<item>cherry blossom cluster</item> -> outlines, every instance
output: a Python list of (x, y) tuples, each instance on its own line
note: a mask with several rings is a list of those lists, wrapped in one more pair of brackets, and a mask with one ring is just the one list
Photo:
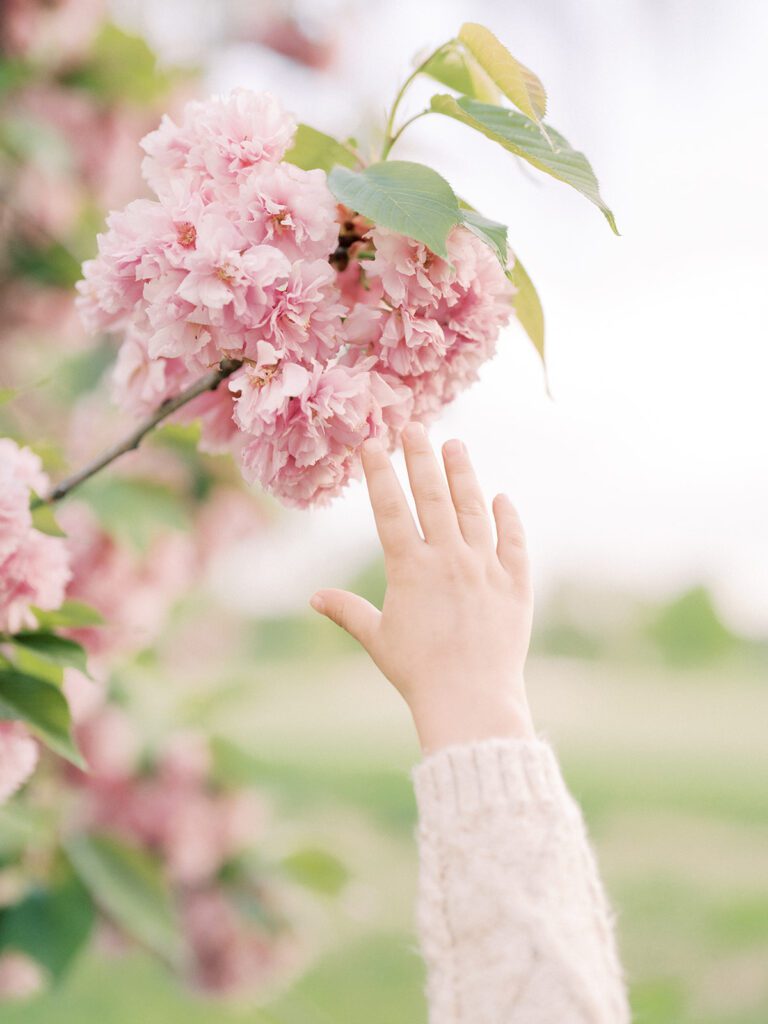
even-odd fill
[[(105, 685), (69, 668), (63, 685), (73, 716), (77, 741), (88, 767), (87, 774), (65, 767), (70, 787), (75, 796), (73, 828), (111, 835), (158, 858), (180, 913), (190, 985), (211, 994), (230, 995), (256, 990), (293, 966), (295, 951), (292, 937), (269, 933), (244, 916), (220, 873), (255, 844), (264, 833), (266, 808), (260, 796), (250, 789), (222, 789), (211, 781), (212, 767), (207, 740), (200, 734), (187, 731), (171, 734), (150, 760), (135, 718), (107, 698)], [(73, 573), (66, 596), (87, 602), (105, 617), (104, 625), (71, 632), (88, 651), (92, 675), (105, 678), (117, 658), (138, 652), (155, 640), (173, 605), (186, 590), (206, 563), (189, 535), (170, 530), (159, 534), (145, 552), (137, 551), (106, 533), (86, 506), (75, 502), (64, 509), (60, 518), (68, 533)], [(268, 902), (273, 898), (269, 886), (260, 886), (259, 898)], [(253, 880), (246, 875), (239, 880), (244, 893), (254, 886)], [(233, 521), (231, 495), (221, 512)]]
[[(30, 505), (33, 496), (48, 493), (49, 483), (38, 456), (27, 448), (20, 448), (12, 439), (0, 438), (0, 633), (13, 634), (36, 624), (32, 609), (53, 610), (61, 605), (70, 575), (69, 556), (64, 539), (42, 533), (34, 527)], [(37, 745), (20, 722), (0, 721), (0, 803), (4, 802), (31, 774), (37, 761)]]
[(194, 579), (194, 559), (192, 539), (188, 534), (171, 530), (157, 536), (145, 552), (140, 554), (105, 530), (87, 505), (75, 502), (63, 508), (58, 518), (68, 535), (67, 542), (71, 557), (72, 578), (67, 589), (67, 598), (77, 600), (97, 609), (104, 621), (96, 627), (82, 627), (70, 632), (72, 637), (86, 649), (92, 669), (100, 670), (116, 657), (138, 653), (154, 642), (167, 619), (170, 609)]
[(499, 330), (512, 316), (512, 287), (491, 251), (465, 228), (455, 228), (448, 240), (448, 259), (441, 259), (420, 243), (376, 227), (336, 203), (322, 170), (302, 170), (283, 159), (294, 135), (295, 123), (270, 95), (238, 90), (229, 95), (187, 105), (179, 124), (165, 116), (159, 128), (144, 139), (143, 173), (156, 198), (138, 200), (109, 217), (96, 259), (85, 263), (78, 304), (88, 329), (123, 334), (113, 383), (118, 401), (135, 415), (144, 414), (224, 359), (240, 360), (243, 366), (215, 391), (191, 402), (186, 413), (202, 419), (204, 448), (238, 451), (246, 479), (259, 482), (286, 503), (302, 507), (331, 499), (359, 472), (359, 448), (367, 437), (379, 436), (392, 446), (410, 418), (430, 419), (476, 377), (479, 366), (492, 355)]
[[(72, 772), (70, 783), (74, 798), (76, 828), (108, 835), (143, 850), (160, 860), (180, 916), (189, 984), (200, 991), (229, 996), (253, 992), (293, 967), (297, 952), (291, 935), (271, 933), (251, 920), (239, 910), (237, 898), (219, 878), (223, 869), (230, 868), (264, 835), (267, 809), (259, 794), (247, 789), (221, 789), (212, 783), (209, 747), (202, 735), (183, 731), (170, 737), (148, 767), (142, 741), (130, 716), (118, 706), (105, 702), (99, 688), (75, 671), (69, 669), (65, 685), (76, 714), (78, 743), (89, 765), (89, 773)], [(258, 893), (266, 908), (276, 898), (263, 884)], [(253, 881), (245, 874), (239, 881), (244, 892), (253, 887)]]
[(14, 633), (36, 625), (32, 607), (53, 611), (61, 605), (70, 575), (68, 550), (62, 538), (47, 535), (34, 527), (30, 506), (33, 497), (47, 494), (50, 484), (38, 456), (27, 448), (21, 448), (10, 438), (0, 438), (0, 633)]
[[(65, 599), (86, 602), (105, 618), (103, 625), (67, 630), (88, 652), (89, 677), (74, 668), (65, 669), (62, 687), (71, 712), (76, 740), (88, 769), (83, 772), (60, 760), (51, 763), (43, 785), (64, 784), (67, 789), (64, 826), (67, 831), (106, 835), (146, 852), (159, 863), (179, 914), (187, 980), (192, 987), (214, 995), (228, 996), (253, 992), (296, 968), (300, 951), (288, 928), (267, 929), (243, 914), (237, 898), (251, 893), (277, 921), (282, 919), (277, 886), (237, 864), (265, 833), (267, 808), (257, 791), (214, 784), (209, 746), (204, 736), (188, 730), (170, 733), (157, 751), (148, 750), (136, 720), (127, 710), (109, 699), (107, 681), (117, 660), (141, 651), (155, 641), (172, 607), (208, 563), (214, 538), (223, 536), (222, 517), (229, 525), (243, 516), (234, 495), (225, 490), (207, 505), (200, 527), (203, 538), (199, 549), (190, 535), (175, 531), (160, 532), (146, 550), (138, 550), (108, 534), (85, 503), (68, 503), (58, 516), (68, 538), (46, 538), (64, 550), (67, 573), (50, 602), (59, 605)], [(29, 506), (29, 491), (47, 485), (36, 456), (5, 441), (0, 442), (1, 482), (0, 524), (9, 531), (20, 516), (10, 500), (18, 490)], [(0, 804), (32, 774), (39, 757), (38, 745), (21, 723), (3, 720), (0, 724)], [(31, 995), (46, 985), (45, 973), (33, 959), (4, 951), (0, 958), (0, 1000)], [(24, 487), (10, 487), (18, 477)], [(225, 868), (230, 882), (221, 880)]]

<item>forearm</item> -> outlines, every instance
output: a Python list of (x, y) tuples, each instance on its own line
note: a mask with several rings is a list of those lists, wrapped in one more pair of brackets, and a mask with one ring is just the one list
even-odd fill
[(610, 916), (578, 806), (568, 794), (552, 750), (540, 740), (492, 740), (448, 748), (426, 759), (413, 773), (420, 817), (419, 843), (421, 856), (418, 925), (427, 968), (430, 1024), (625, 1024), (629, 1016)]

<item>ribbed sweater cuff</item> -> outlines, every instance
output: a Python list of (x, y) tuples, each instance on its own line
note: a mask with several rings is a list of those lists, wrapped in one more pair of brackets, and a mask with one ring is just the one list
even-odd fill
[(536, 804), (544, 806), (570, 801), (555, 755), (549, 745), (541, 739), (490, 739), (474, 743), (446, 748), (428, 757), (415, 767), (412, 774), (421, 825), (427, 827), (437, 827), (447, 824), (461, 816), (492, 807), (504, 807), (513, 813)]

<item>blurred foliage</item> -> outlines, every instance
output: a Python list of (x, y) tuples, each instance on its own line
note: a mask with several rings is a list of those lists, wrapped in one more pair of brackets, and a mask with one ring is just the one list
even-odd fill
[(386, 587), (386, 575), (383, 558), (379, 558), (373, 560), (364, 567), (361, 572), (352, 579), (349, 584), (349, 589), (365, 598), (380, 609), (383, 604)]
[(54, 875), (53, 884), (48, 887), (39, 886), (31, 889), (20, 902), (0, 912), (0, 950), (11, 949), (26, 953), (45, 968), (54, 982), (59, 982), (73, 964), (89, 937), (95, 922), (94, 908), (81, 881), (62, 857), (60, 869)]
[(9, 275), (15, 278), (25, 278), (37, 284), (65, 289), (72, 288), (81, 276), (80, 263), (64, 245), (56, 241), (41, 245), (24, 238), (16, 238), (9, 241), (7, 249)]
[(72, 403), (78, 398), (95, 390), (101, 383), (107, 370), (114, 362), (114, 347), (104, 339), (83, 352), (70, 354), (60, 362), (49, 386), (61, 403)]
[(367, 939), (327, 957), (314, 968), (285, 996), (269, 1007), (270, 1020), (278, 1024), (326, 1024), (330, 1022), (364, 1022), (368, 1024), (393, 1024), (400, 1021), (416, 1024), (424, 1019), (423, 966), (406, 934), (382, 934)]
[(605, 645), (597, 630), (587, 629), (565, 618), (545, 617), (542, 625), (537, 626), (533, 643), (533, 649), (554, 656), (579, 658), (587, 660), (597, 659), (604, 653)]
[(141, 105), (149, 104), (166, 95), (179, 78), (180, 71), (170, 72), (159, 67), (154, 53), (143, 38), (126, 32), (114, 24), (106, 23), (97, 36), (86, 60), (77, 67), (63, 73), (60, 78), (63, 85), (85, 89), (92, 93), (99, 102), (108, 103), (120, 100), (129, 101)]
[(677, 668), (713, 667), (726, 660), (742, 659), (764, 664), (768, 663), (765, 644), (736, 634), (724, 624), (712, 595), (705, 586), (699, 585), (651, 606), (629, 594), (604, 594), (569, 583), (562, 585), (550, 598), (540, 613), (535, 627), (532, 648), (535, 652), (547, 655), (596, 661), (605, 658), (642, 662), (660, 661)]
[(739, 649), (740, 639), (722, 623), (710, 594), (702, 585), (686, 592), (657, 610), (652, 616), (648, 628), (649, 638), (667, 663), (680, 666), (709, 664), (719, 661)]
[(336, 896), (342, 891), (349, 878), (349, 874), (343, 863), (327, 850), (316, 847), (303, 847), (282, 859), (281, 866), (290, 878), (313, 891), (330, 896)]
[(183, 496), (177, 489), (150, 478), (143, 479), (137, 476), (127, 477), (106, 474), (94, 477), (81, 486), (78, 496), (87, 502), (96, 515), (104, 529), (111, 535), (141, 551), (147, 551), (153, 539), (168, 529), (183, 531), (189, 530), (192, 522)]

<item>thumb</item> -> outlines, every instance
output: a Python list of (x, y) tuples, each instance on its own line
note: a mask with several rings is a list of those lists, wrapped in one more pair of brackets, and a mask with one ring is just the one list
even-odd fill
[(333, 621), (347, 632), (367, 649), (368, 649), (382, 614), (370, 602), (353, 593), (337, 589), (327, 589), (316, 592), (309, 603), (313, 608)]

